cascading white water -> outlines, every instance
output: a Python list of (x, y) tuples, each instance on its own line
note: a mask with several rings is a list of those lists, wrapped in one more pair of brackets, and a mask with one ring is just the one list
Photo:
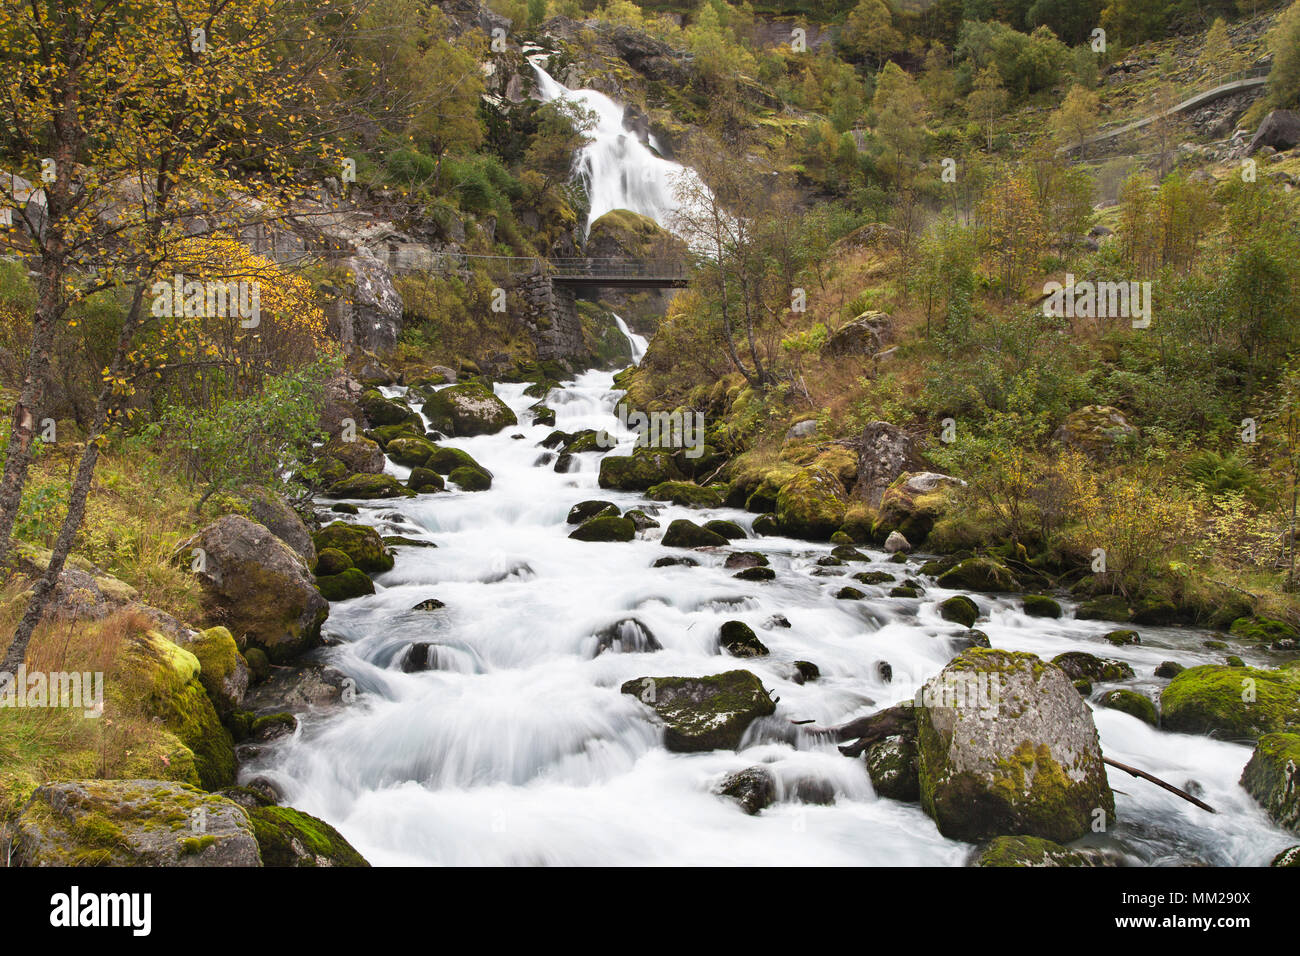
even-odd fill
[(632, 332), (622, 317), (614, 313), (610, 313), (614, 319), (617, 327), (627, 340), (631, 351), (632, 364), (639, 365), (641, 360), (644, 356), (648, 347), (648, 340), (644, 337)]
[(553, 79), (538, 62), (540, 55), (530, 60), (537, 75), (539, 92), (544, 102), (566, 100), (590, 110), (596, 116), (596, 124), (589, 132), (590, 142), (581, 149), (576, 159), (576, 166), (587, 188), (590, 204), (586, 230), (599, 217), (614, 209), (626, 209), (648, 216), (666, 228), (672, 229), (675, 215), (683, 203), (682, 186), (687, 184), (687, 193), (705, 190), (693, 170), (659, 156), (622, 125), (626, 109), (604, 94), (590, 89), (571, 90)]
[[(447, 440), (495, 472), (492, 489), (476, 493), (450, 491), (397, 502), (359, 502), (358, 522), (437, 543), (437, 549), (398, 548), (395, 569), (376, 578), (377, 594), (334, 604), (325, 629), (343, 642), (324, 654), (358, 683), (357, 701), (330, 716), (301, 715), (301, 730), (242, 769), (243, 779), (263, 773), (283, 786), (288, 803), (329, 820), (375, 864), (778, 864), (959, 865), (970, 848), (942, 837), (918, 806), (875, 797), (864, 764), (800, 733), (790, 720), (835, 724), (904, 699), (951, 658), (961, 629), (939, 618), (936, 604), (952, 594), (929, 581), (922, 599), (897, 599), (869, 585), (865, 601), (835, 600), (844, 578), (814, 575), (825, 547), (773, 536), (737, 544), (767, 554), (778, 578), (770, 583), (737, 581), (719, 553), (695, 552), (700, 567), (650, 567), (665, 549), (653, 531), (629, 543), (584, 543), (568, 539), (567, 511), (575, 502), (599, 496), (623, 507), (654, 506), (635, 494), (597, 489), (598, 452), (579, 455), (581, 469), (564, 475), (537, 463), (548, 428), (531, 422), (523, 384), (496, 387), (524, 424), (491, 436)], [(1206, 814), (1157, 787), (1112, 770), (1120, 823), (1092, 842), (1119, 847), (1144, 863), (1262, 864), (1296, 839), (1274, 826), (1237, 784), (1249, 747), (1155, 730), (1122, 712), (1094, 709), (1105, 752), (1181, 786), (1194, 779), (1218, 815)], [(713, 674), (739, 666), (752, 670), (780, 701), (776, 715), (752, 726), (740, 752), (669, 754), (649, 710), (618, 688), (642, 676)], [(1027, 617), (1012, 598), (974, 594), (993, 645), (1051, 657), (1075, 648), (1128, 661), (1148, 688), (1157, 663), (1172, 658), (1189, 665), (1218, 661), (1196, 630), (1145, 628), (1141, 646), (1110, 647), (1102, 622)], [(612, 454), (627, 453), (634, 439), (612, 414), (618, 396), (607, 372), (589, 372), (548, 396), (560, 429), (605, 428), (621, 440)], [(723, 775), (761, 763), (777, 777), (782, 798), (755, 817), (711, 791)], [(718, 653), (715, 635), (729, 618), (752, 625), (771, 654), (741, 662)], [(637, 654), (616, 647), (598, 654), (598, 633), (613, 624), (623, 635), (649, 630), (663, 649)], [(748, 529), (754, 516), (727, 508), (693, 511), (666, 504), (656, 520), (729, 518)], [(398, 663), (412, 641), (435, 642), (437, 670), (403, 674)], [(814, 806), (792, 798), (802, 781), (830, 791), (834, 803)], [(867, 567), (921, 578), (915, 562), (902, 567), (873, 551)], [(795, 660), (816, 662), (821, 679), (795, 683)], [(409, 610), (429, 596), (447, 603), (437, 612)], [(882, 681), (878, 661), (889, 661), (894, 679)], [(787, 617), (790, 628), (769, 625), (776, 613)], [(1243, 649), (1252, 665), (1264, 659)]]

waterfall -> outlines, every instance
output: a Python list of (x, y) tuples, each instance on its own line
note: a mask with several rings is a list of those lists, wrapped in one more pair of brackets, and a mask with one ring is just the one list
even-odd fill
[(555, 81), (537, 61), (542, 55), (530, 59), (537, 76), (539, 92), (544, 103), (563, 99), (595, 113), (596, 124), (589, 132), (590, 142), (579, 151), (575, 161), (577, 170), (586, 187), (590, 202), (586, 231), (601, 216), (614, 209), (626, 209), (649, 217), (665, 228), (672, 229), (674, 217), (682, 205), (681, 189), (684, 185), (691, 191), (704, 188), (693, 170), (659, 156), (623, 126), (625, 108), (604, 94), (590, 89), (572, 90)]
[(615, 313), (611, 313), (619, 330), (628, 341), (631, 350), (632, 364), (639, 365), (648, 347), (648, 342), (646, 338), (632, 332), (623, 318)]

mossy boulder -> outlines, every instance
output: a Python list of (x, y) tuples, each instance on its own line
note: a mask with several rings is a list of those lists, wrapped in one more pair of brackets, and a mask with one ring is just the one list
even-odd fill
[(407, 487), (419, 494), (436, 493), (445, 490), (445, 483), (442, 477), (430, 469), (422, 467), (417, 467), (412, 469), (407, 481)]
[(1255, 616), (1257, 617), (1241, 617), (1232, 622), (1230, 630), (1233, 635), (1246, 640), (1257, 641), (1263, 643), (1290, 642), (1290, 646), (1295, 646), (1295, 642), (1300, 639), (1300, 631), (1286, 622), (1275, 619)]
[[(391, 570), (395, 562), (377, 531), (368, 526), (335, 521), (316, 533), (313, 538), (319, 553), (329, 548), (341, 552), (349, 558), (352, 566), (368, 573), (379, 573)], [(336, 574), (347, 568), (327, 567), (323, 568), (318, 565), (317, 574)]]
[(1284, 850), (1272, 859), (1270, 863), (1270, 867), (1277, 867), (1300, 868), (1300, 845), (1298, 845)]
[(385, 463), (385, 457), (379, 443), (357, 433), (350, 441), (345, 441), (340, 435), (330, 439), (320, 450), (318, 457), (331, 457), (343, 463), (348, 473), (371, 474), (382, 473)]
[(354, 567), (332, 575), (318, 575), (316, 582), (321, 594), (330, 602), (342, 601), (376, 593), (373, 581), (362, 571)]
[(571, 507), (566, 519), (568, 524), (581, 524), (592, 518), (599, 516), (609, 516), (616, 517), (620, 516), (620, 508), (611, 502), (602, 500), (586, 500), (578, 503)]
[(422, 424), (419, 416), (402, 400), (385, 398), (378, 389), (366, 389), (359, 398), (359, 404), (369, 423), (373, 426), (398, 425), (410, 422), (418, 427)]
[(871, 585), (876, 585), (891, 584), (896, 580), (895, 576), (887, 572), (879, 571), (867, 571), (853, 574), (852, 578), (861, 583)]
[[(423, 439), (427, 437), (421, 422), (410, 420), (397, 425), (388, 425), (371, 428), (366, 435), (371, 438), (382, 448), (386, 448), (390, 442), (399, 438), (419, 438)], [(383, 459), (381, 457), (381, 467), (377, 470), (382, 470)]]
[(1186, 669), (1177, 675), (1164, 689), (1161, 696), (1161, 709), (1164, 729), (1177, 732), (1212, 735), (1233, 739), (1254, 739), (1269, 733), (1300, 733), (1300, 664), (1294, 663), (1277, 671), (1219, 665), (1203, 665)]
[(423, 466), (443, 476), (449, 476), (453, 470), (462, 467), (476, 468), (490, 474), (479, 462), (466, 452), (460, 449), (439, 445), (435, 445), (433, 451)]
[(1136, 631), (1129, 629), (1117, 629), (1109, 632), (1103, 635), (1103, 639), (1115, 646), (1121, 646), (1136, 645), (1141, 643), (1140, 636)]
[(385, 448), (385, 455), (397, 464), (409, 467), (423, 466), (434, 452), (437, 446), (423, 437), (401, 437), (390, 441)]
[(1081, 602), (1076, 609), (1076, 618), (1080, 620), (1097, 620), (1121, 622), (1127, 622), (1132, 618), (1132, 612), (1127, 601), (1119, 595), (1102, 595)]
[(622, 542), (635, 540), (636, 528), (630, 519), (614, 515), (598, 515), (583, 522), (580, 526), (570, 533), (568, 537), (579, 541), (598, 542)]
[[(160, 723), (192, 753), (199, 785), (211, 790), (233, 784), (236, 768), (232, 736), (222, 725), (215, 708), (200, 679), (201, 665), (197, 656), (154, 631), (131, 635), (125, 640), (116, 658), (119, 691), (130, 698), (133, 705)], [(217, 656), (222, 637), (217, 633), (206, 650), (213, 657)]]
[(891, 482), (881, 496), (871, 530), (871, 539), (882, 544), (893, 534), (900, 534), (911, 546), (926, 541), (936, 523), (949, 511), (952, 489), (961, 483), (947, 476), (929, 472), (906, 472)]
[(950, 589), (957, 589), (984, 592), (1013, 592), (1021, 589), (1012, 572), (999, 562), (991, 558), (982, 557), (964, 559), (940, 575), (937, 580), (939, 586)]
[(730, 775), (719, 784), (716, 793), (734, 799), (747, 814), (754, 815), (771, 804), (776, 798), (776, 785), (774, 776), (770, 770), (760, 765), (748, 768)]
[(1122, 412), (1112, 406), (1088, 405), (1068, 414), (1062, 424), (1053, 435), (1054, 439), (1068, 448), (1074, 449), (1094, 457), (1105, 457), (1119, 446), (1131, 442), (1136, 436), (1138, 430), (1128, 422)]
[(1027, 616), (1059, 619), (1062, 615), (1062, 609), (1059, 603), (1049, 596), (1029, 594), (1022, 599), (1022, 609)]
[(770, 581), (774, 580), (776, 576), (775, 571), (767, 567), (752, 567), (741, 570), (732, 575), (735, 579), (747, 581)]
[(704, 523), (703, 527), (730, 540), (746, 539), (747, 535), (744, 530), (735, 522), (719, 519), (715, 519)]
[(887, 737), (874, 743), (867, 748), (864, 757), (873, 788), (878, 795), (884, 798), (907, 802), (914, 802), (920, 799), (918, 752), (915, 737), (911, 735), (900, 734)]
[(202, 602), (206, 617), (227, 627), (233, 634), (266, 652), (273, 662), (281, 663), (319, 643), (321, 626), (328, 615), (328, 604), (317, 590), (309, 570), (297, 553), (262, 525), (237, 515), (227, 515), (180, 544), (176, 552), (177, 561), (193, 568), (197, 559), (200, 568), (195, 573), (202, 588)]
[(782, 486), (777, 496), (775, 511), (777, 523), (783, 534), (800, 539), (826, 541), (843, 523), (847, 504), (844, 486), (834, 474), (822, 468), (811, 467), (800, 470)]
[(1100, 658), (1087, 652), (1076, 651), (1059, 654), (1051, 662), (1059, 667), (1073, 680), (1084, 680), (1102, 682), (1112, 682), (1132, 679), (1135, 675), (1130, 665), (1119, 660)]
[(473, 381), (446, 387), (433, 394), (423, 406), (423, 411), (433, 428), (453, 436), (462, 437), (491, 434), (519, 423), (516, 414), (484, 383)]
[(316, 557), (310, 533), (302, 519), (281, 495), (270, 489), (249, 484), (241, 487), (238, 493), (240, 505), (248, 516), (264, 526), (296, 552), (310, 568), (314, 564)]
[(25, 866), (256, 867), (262, 862), (253, 826), (244, 810), (231, 800), (182, 783), (153, 780), (83, 780), (45, 784), (37, 789), (13, 822), (13, 865)]
[(402, 485), (395, 476), (388, 474), (358, 474), (349, 476), (330, 485), (326, 492), (329, 497), (369, 500), (416, 497), (416, 493)]
[(680, 470), (671, 450), (642, 447), (637, 447), (631, 455), (607, 455), (600, 460), (599, 487), (630, 491), (646, 491), (655, 486), (671, 481), (681, 481), (686, 477)]
[(753, 522), (751, 526), (754, 534), (761, 536), (775, 536), (781, 534), (781, 530), (775, 515), (771, 513), (759, 515)]
[(672, 752), (694, 752), (738, 748), (746, 730), (755, 719), (773, 714), (776, 708), (758, 677), (746, 670), (736, 670), (716, 675), (701, 677), (644, 677), (626, 681), (620, 691), (633, 696), (654, 710), (665, 726), (665, 747)]
[(1097, 855), (1073, 850), (1053, 841), (1031, 836), (997, 836), (979, 848), (968, 864), (977, 867), (1053, 868), (1061, 867), (1085, 867), (1098, 865)]
[(1279, 826), (1300, 834), (1300, 733), (1269, 733), (1260, 737), (1255, 749), (1240, 778), (1240, 784), (1266, 811)]
[(1089, 710), (1063, 672), (1031, 654), (973, 648), (959, 655), (922, 689), (916, 709), (921, 804), (946, 837), (974, 841), (1015, 833), (1068, 842), (1088, 833), (1099, 809), (1113, 819), (1114, 799), (1106, 778), (1097, 733)]
[(662, 538), (662, 542), (665, 546), (691, 548), (711, 546), (720, 547), (728, 544), (728, 539), (719, 534), (708, 530), (686, 519), (676, 519), (670, 523)]
[(979, 608), (972, 599), (964, 595), (959, 595), (948, 598), (939, 604), (939, 612), (941, 617), (946, 620), (961, 624), (969, 628), (973, 626), (979, 615)]
[(493, 479), (490, 473), (483, 469), (476, 467), (461, 466), (452, 470), (447, 479), (455, 484), (461, 491), (472, 492), (486, 491), (491, 488)]
[(243, 807), (251, 824), (264, 867), (369, 867), (368, 861), (331, 825), (299, 810), (274, 804), (259, 792), (248, 788), (231, 788), (222, 794)]
[(1100, 697), (1098, 702), (1101, 706), (1121, 711), (1139, 719), (1152, 726), (1158, 726), (1159, 720), (1156, 707), (1153, 701), (1141, 693), (1128, 689), (1115, 689), (1105, 693)]
[(749, 657), (764, 656), (768, 654), (768, 649), (759, 639), (753, 630), (742, 621), (726, 621), (721, 627), (719, 635), (719, 645), (731, 655), (737, 657)]
[[(837, 591), (835, 596), (839, 600), (851, 600), (855, 601), (862, 600), (866, 597), (865, 593), (856, 588), (849, 586), (844, 586)], [(906, 596), (916, 596), (914, 592)]]
[(667, 481), (653, 486), (647, 490), (646, 496), (652, 500), (671, 503), (692, 508), (713, 508), (722, 506), (722, 496), (712, 489), (683, 481)]
[(628, 510), (623, 516), (632, 521), (638, 531), (643, 531), (660, 527), (660, 522), (651, 517), (644, 511), (640, 509), (634, 508)]
[(240, 655), (236, 642), (225, 627), (213, 627), (199, 633), (186, 644), (186, 649), (193, 653), (200, 663), (199, 678), (220, 719), (225, 720), (241, 705), (250, 682), (250, 673), (246, 660)]

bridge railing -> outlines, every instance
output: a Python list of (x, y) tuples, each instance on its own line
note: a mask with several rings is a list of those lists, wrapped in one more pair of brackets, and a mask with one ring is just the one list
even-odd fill
[(688, 276), (687, 264), (683, 260), (564, 257), (549, 259), (537, 257), (475, 255), (461, 252), (445, 252), (434, 255), (438, 269), (449, 272), (468, 269), (476, 263), (499, 266), (514, 274), (544, 273), (559, 278), (624, 279), (648, 279), (685, 280)]

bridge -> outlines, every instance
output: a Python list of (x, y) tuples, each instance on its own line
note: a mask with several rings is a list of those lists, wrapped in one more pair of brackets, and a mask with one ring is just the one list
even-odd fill
[(650, 259), (563, 257), (554, 258), (474, 255), (463, 253), (444, 253), (439, 256), (441, 268), (446, 271), (459, 271), (479, 264), (491, 272), (502, 270), (519, 279), (535, 276), (547, 281), (550, 285), (574, 289), (611, 288), (684, 288), (689, 282), (689, 264), (682, 259)]
[(1189, 97), (1162, 112), (1158, 112), (1113, 128), (1099, 132), (1079, 143), (1058, 148), (1057, 153), (1067, 155), (1085, 150), (1091, 146), (1113, 140), (1129, 133), (1136, 132), (1165, 117), (1195, 110), (1209, 103), (1245, 90), (1266, 85), (1270, 67), (1262, 66), (1241, 71), (1218, 78), (1213, 86)]

